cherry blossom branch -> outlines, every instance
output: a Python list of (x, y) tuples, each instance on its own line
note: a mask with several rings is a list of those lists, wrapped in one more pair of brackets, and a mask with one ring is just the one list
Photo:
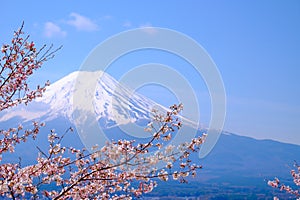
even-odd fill
[(0, 162), (3, 153), (8, 152), (13, 153), (16, 145), (22, 142), (26, 142), (28, 138), (28, 137), (32, 137), (34, 140), (39, 132), (41, 126), (42, 127), (46, 124), (42, 123), (33, 122), (33, 129), (31, 130), (29, 129), (24, 131), (24, 133), (20, 135), (20, 133), (23, 129), (22, 125), (19, 125), (18, 128), (10, 128), (7, 130), (0, 130)]
[[(270, 180), (267, 182), (269, 186), (279, 189), (280, 191), (284, 191), (295, 196), (297, 199), (298, 197), (299, 199), (300, 195), (299, 189), (295, 190), (290, 187), (291, 186), (285, 185), (283, 182), (282, 184), (278, 178), (273, 179), (275, 180)], [(292, 178), (293, 176), (293, 181), (295, 185), (299, 187), (300, 185), (300, 166), (299, 166), (296, 161), (294, 165), (296, 169), (296, 170), (294, 169), (290, 171)], [(277, 200), (280, 198), (274, 197), (274, 199), (276, 198)]]
[[(40, 68), (44, 62), (54, 57), (55, 53), (62, 48), (62, 46), (54, 50), (52, 44), (47, 50), (45, 45), (37, 51), (34, 42), (28, 42), (29, 38), (29, 35), (25, 36), (23, 31), (24, 21), (19, 30), (15, 31), (13, 39), (11, 40), (11, 44), (4, 44), (1, 49), (1, 53), (5, 55), (0, 56), (0, 68), (1, 66), (0, 75), (0, 111), (16, 105), (22, 103), (26, 104), (36, 98), (42, 96), (42, 93), (45, 92), (45, 87), (49, 85), (48, 81), (43, 87), (39, 86), (35, 89), (31, 90), (28, 85), (28, 78), (32, 75), (34, 71)], [(41, 57), (38, 56), (43, 53)]]

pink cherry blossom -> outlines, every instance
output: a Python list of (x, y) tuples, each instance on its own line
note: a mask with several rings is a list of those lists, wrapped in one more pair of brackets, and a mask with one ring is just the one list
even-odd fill
[[(274, 187), (272, 188), (277, 188), (282, 191), (284, 191), (295, 196), (298, 199), (300, 199), (300, 193), (299, 189), (294, 189), (289, 186), (288, 186), (283, 183), (282, 184), (278, 178), (273, 179), (275, 180), (270, 180), (267, 182), (269, 186)], [(300, 186), (300, 166), (296, 163), (295, 162), (295, 166), (297, 170), (291, 170), (291, 175), (296, 186)], [(274, 197), (274, 199), (279, 199), (278, 197)]]

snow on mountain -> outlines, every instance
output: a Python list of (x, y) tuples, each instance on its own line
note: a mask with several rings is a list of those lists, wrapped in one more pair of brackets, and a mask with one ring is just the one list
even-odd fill
[[(133, 93), (128, 87), (119, 84), (115, 79), (105, 72), (90, 72), (76, 71), (66, 76), (49, 86), (43, 96), (35, 100), (27, 106), (18, 106), (2, 112), (0, 118), (0, 123), (16, 117), (22, 118), (23, 122), (41, 119), (47, 122), (59, 117), (64, 117), (72, 121), (72, 117), (74, 105), (73, 104), (73, 94), (79, 88), (76, 88), (76, 83), (78, 76), (87, 76), (87, 77), (100, 74), (101, 78), (97, 80), (97, 82), (93, 100), (94, 104), (94, 111), (98, 119), (108, 126), (119, 125), (135, 122), (142, 119), (149, 119), (150, 113), (153, 108), (159, 108), (165, 111), (167, 109), (151, 100), (137, 93)], [(83, 98), (90, 98), (84, 90), (81, 94), (84, 95)], [(78, 84), (84, 84), (88, 87), (88, 81)]]

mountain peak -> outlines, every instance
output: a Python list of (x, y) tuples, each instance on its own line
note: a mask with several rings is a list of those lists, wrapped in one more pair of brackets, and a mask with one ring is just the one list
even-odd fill
[[(157, 105), (162, 108), (164, 108), (153, 101), (139, 94), (133, 92), (125, 86), (118, 83), (115, 79), (105, 72), (99, 71), (92, 72), (84, 71), (75, 71), (50, 85), (42, 97), (35, 100), (28, 105), (30, 106), (21, 106), (4, 111), (0, 117), (0, 122), (8, 120), (17, 117), (22, 118), (24, 122), (39, 119), (47, 121), (60, 117), (64, 117), (72, 121), (73, 105), (73, 95), (76, 89), (76, 84), (83, 84), (88, 87), (90, 82), (86, 81), (83, 83), (77, 82), (79, 76), (88, 77), (96, 75), (100, 77), (97, 81), (94, 98), (94, 111), (100, 121), (100, 119), (107, 124), (124, 124), (134, 122), (140, 119), (149, 119), (149, 113), (153, 107)], [(81, 95), (86, 95), (84, 91)]]

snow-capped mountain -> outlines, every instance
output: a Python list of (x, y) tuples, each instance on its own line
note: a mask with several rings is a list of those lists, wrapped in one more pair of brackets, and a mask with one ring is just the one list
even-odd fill
[[(50, 85), (46, 90), (42, 97), (36, 99), (27, 106), (21, 105), (2, 111), (0, 115), (0, 123), (2, 127), (14, 127), (21, 123), (22, 124), (29, 125), (31, 121), (46, 122), (47, 125), (53, 128), (61, 127), (60, 132), (63, 132), (66, 128), (71, 126), (75, 128), (81, 142), (89, 149), (95, 145), (103, 146), (107, 140), (126, 139), (142, 140), (151, 136), (151, 134), (144, 131), (146, 124), (150, 122), (152, 117), (152, 110), (155, 109), (164, 115), (168, 109), (160, 105), (148, 98), (135, 92), (126, 86), (122, 85), (107, 73), (100, 71), (91, 72), (83, 71), (78, 71), (70, 74)], [(188, 140), (192, 138), (197, 134), (198, 128), (197, 124), (192, 121), (182, 117), (181, 118), (184, 125), (182, 129), (178, 131), (172, 142), (177, 145), (182, 142), (183, 138)]]
[[(117, 125), (122, 125), (130, 123), (134, 123), (140, 120), (150, 120), (151, 109), (155, 108), (165, 112), (167, 109), (142, 95), (135, 93), (129, 88), (121, 84), (108, 74), (101, 71), (94, 72), (76, 71), (66, 76), (49, 86), (43, 96), (43, 97), (36, 99), (27, 106), (18, 106), (2, 112), (0, 116), (0, 123), (15, 118), (22, 118), (23, 123), (24, 122), (40, 119), (46, 122), (63, 116), (73, 122), (73, 113), (75, 109), (78, 109), (78, 105), (74, 105), (74, 94), (80, 90), (79, 85), (85, 89), (80, 93), (81, 97), (84, 101), (90, 97), (88, 92), (92, 92), (93, 104), (93, 111), (103, 127), (101, 128), (108, 128)], [(97, 81), (95, 91), (88, 78), (82, 80), (78, 77), (96, 77), (94, 76), (100, 77)], [(188, 120), (184, 120), (192, 126), (196, 126), (196, 124)], [(80, 109), (84, 109), (83, 105)]]

